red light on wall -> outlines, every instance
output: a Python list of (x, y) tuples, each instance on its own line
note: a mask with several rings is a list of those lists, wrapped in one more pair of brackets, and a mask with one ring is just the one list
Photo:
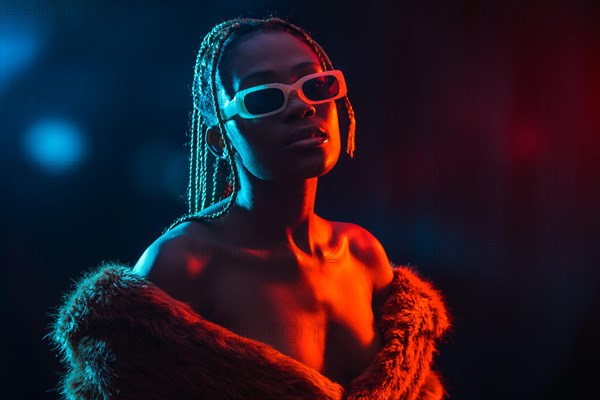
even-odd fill
[(524, 124), (519, 126), (510, 133), (508, 139), (508, 149), (510, 157), (512, 160), (520, 162), (529, 162), (536, 161), (540, 156), (543, 150), (544, 144), (544, 139), (538, 127), (531, 124)]
[(187, 261), (187, 270), (188, 276), (193, 276), (197, 275), (200, 271), (202, 265), (200, 260), (196, 257), (192, 256), (188, 256)]

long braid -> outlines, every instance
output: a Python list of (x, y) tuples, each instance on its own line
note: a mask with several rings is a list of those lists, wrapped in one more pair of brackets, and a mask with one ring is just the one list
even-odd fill
[(344, 102), (346, 109), (347, 115), (349, 122), (347, 142), (347, 147), (346, 151), (352, 159), (354, 157), (355, 145), (355, 140), (356, 124), (355, 115), (353, 107), (350, 102), (348, 95), (344, 96)]
[(191, 130), (191, 140), (190, 175), (190, 183), (189, 181), (190, 190), (188, 198), (188, 214), (195, 214), (198, 210), (198, 198), (204, 195), (197, 193), (204, 190), (200, 182), (204, 180), (201, 178), (200, 159), (205, 158), (205, 147), (203, 143), (204, 122), (199, 109), (197, 105), (200, 82), (200, 71), (202, 59), (209, 47), (209, 40), (207, 37), (202, 43), (196, 58), (196, 62), (194, 68), (194, 78), (192, 90), (193, 109), (192, 113)]
[(226, 28), (220, 36), (214, 51), (213, 55), (211, 73), (211, 94), (214, 110), (223, 139), (230, 168), (230, 172), (232, 177), (232, 194), (228, 197), (228, 201), (226, 207), (215, 213), (210, 215), (210, 218), (217, 218), (227, 213), (234, 203), (237, 196), (239, 179), (233, 156), (233, 151), (232, 146), (225, 134), (226, 130), (217, 95), (218, 90), (216, 85), (218, 69), (218, 65), (222, 52), (223, 45), (232, 34), (237, 26), (239, 26), (237, 22), (233, 22)]
[(189, 172), (190, 180), (189, 178), (188, 187), (187, 201), (188, 205), (188, 213), (193, 213), (193, 203), (195, 196), (195, 184), (194, 186), (196, 172), (195, 167), (195, 163), (197, 155), (198, 149), (194, 147), (196, 147), (196, 138), (194, 126), (195, 124), (195, 109), (191, 113), (192, 122), (191, 123), (192, 126), (189, 146), (190, 146)]
[[(206, 143), (206, 130), (207, 126), (202, 115), (202, 111), (198, 105), (199, 97), (203, 95), (202, 71), (207, 67), (207, 63), (205, 59), (213, 47), (213, 42), (218, 33), (218, 29), (212, 29), (202, 42), (196, 61), (194, 73), (193, 102), (196, 111), (197, 119), (202, 121), (196, 127), (192, 126), (192, 129), (196, 128), (197, 145), (200, 153), (196, 158), (195, 163), (195, 196), (193, 200), (194, 207), (190, 210), (190, 214), (194, 215), (209, 205), (209, 201), (207, 198), (208, 184), (207, 174), (209, 153)], [(211, 53), (211, 65), (215, 55)], [(211, 204), (213, 199), (210, 200)]]
[[(194, 78), (193, 97), (194, 107), (201, 122), (197, 128), (196, 134), (197, 136), (197, 144), (199, 148), (200, 154), (196, 159), (195, 191), (196, 195), (194, 199), (194, 206), (191, 215), (195, 214), (206, 207), (208, 202), (206, 197), (207, 193), (207, 189), (206, 185), (207, 179), (207, 153), (205, 132), (207, 128), (199, 106), (198, 108), (199, 95), (202, 96), (202, 70), (205, 66), (204, 58), (211, 47), (212, 41), (214, 35), (212, 31), (203, 41), (199, 50), (194, 73)], [(200, 199), (200, 207), (197, 205)]]
[[(188, 213), (194, 213), (197, 206), (196, 202), (198, 186), (197, 187), (198, 177), (198, 170), (197, 166), (198, 152), (202, 150), (198, 146), (198, 131), (197, 124), (200, 124), (199, 115), (196, 105), (195, 107), (196, 99), (196, 91), (192, 89), (192, 93), (194, 106), (191, 113), (191, 125), (190, 152), (191, 152), (190, 159), (190, 176), (188, 188)], [(197, 57), (194, 69), (195, 73), (197, 71), (200, 58), (200, 52)]]
[[(234, 149), (226, 133), (225, 126), (217, 96), (217, 76), (225, 48), (246, 34), (262, 30), (270, 30), (287, 32), (297, 37), (308, 45), (317, 56), (324, 71), (334, 69), (330, 60), (321, 46), (299, 27), (279, 18), (271, 18), (263, 20), (239, 18), (219, 23), (204, 37), (196, 59), (192, 96), (194, 105), (191, 118), (190, 159), (190, 179), (188, 187), (188, 214), (179, 218), (163, 231), (163, 234), (185, 221), (217, 218), (229, 212), (237, 197), (239, 182), (239, 178), (234, 157)], [(206, 138), (207, 121), (212, 115), (222, 135), (226, 159), (222, 160), (215, 156), (209, 151)], [(344, 98), (344, 106), (349, 123), (346, 150), (350, 157), (354, 158), (356, 121), (353, 108), (347, 95)], [(229, 196), (225, 208), (211, 214), (202, 214), (202, 210), (220, 201), (222, 196)], [(222, 170), (221, 165), (227, 163), (228, 173)], [(207, 173), (212, 163), (212, 174)], [(238, 37), (234, 37), (237, 32), (241, 32)], [(214, 159), (211, 164), (208, 159)]]

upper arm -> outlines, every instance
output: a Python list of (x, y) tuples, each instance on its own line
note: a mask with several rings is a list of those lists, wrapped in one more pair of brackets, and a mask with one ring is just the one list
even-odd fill
[(200, 277), (205, 273), (207, 262), (206, 251), (200, 253), (191, 238), (185, 235), (163, 236), (150, 245), (144, 252), (133, 268), (133, 272), (147, 279), (171, 295), (180, 299), (187, 297), (191, 281), (198, 282)]
[(178, 281), (182, 280), (186, 268), (185, 255), (185, 246), (181, 238), (167, 238), (161, 237), (149, 246), (144, 252), (133, 268), (133, 272), (147, 279), (155, 284), (162, 289), (171, 294), (177, 291)]

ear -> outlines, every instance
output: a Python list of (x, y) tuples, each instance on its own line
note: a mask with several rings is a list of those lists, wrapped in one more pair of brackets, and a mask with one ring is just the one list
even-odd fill
[(226, 158), (225, 147), (221, 131), (217, 126), (213, 125), (208, 128), (206, 132), (206, 139), (209, 150), (218, 158), (222, 158), (222, 159)]

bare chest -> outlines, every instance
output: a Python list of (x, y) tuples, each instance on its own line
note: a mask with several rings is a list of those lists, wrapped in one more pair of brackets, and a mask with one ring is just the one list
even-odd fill
[(332, 262), (311, 262), (292, 268), (278, 260), (266, 261), (262, 259), (260, 263), (247, 262), (243, 268), (225, 268), (213, 280), (209, 294), (212, 306), (208, 319), (238, 334), (264, 343), (314, 369), (343, 385), (347, 384), (367, 367), (380, 347), (381, 341), (374, 326), (371, 286), (361, 266), (349, 257)]

